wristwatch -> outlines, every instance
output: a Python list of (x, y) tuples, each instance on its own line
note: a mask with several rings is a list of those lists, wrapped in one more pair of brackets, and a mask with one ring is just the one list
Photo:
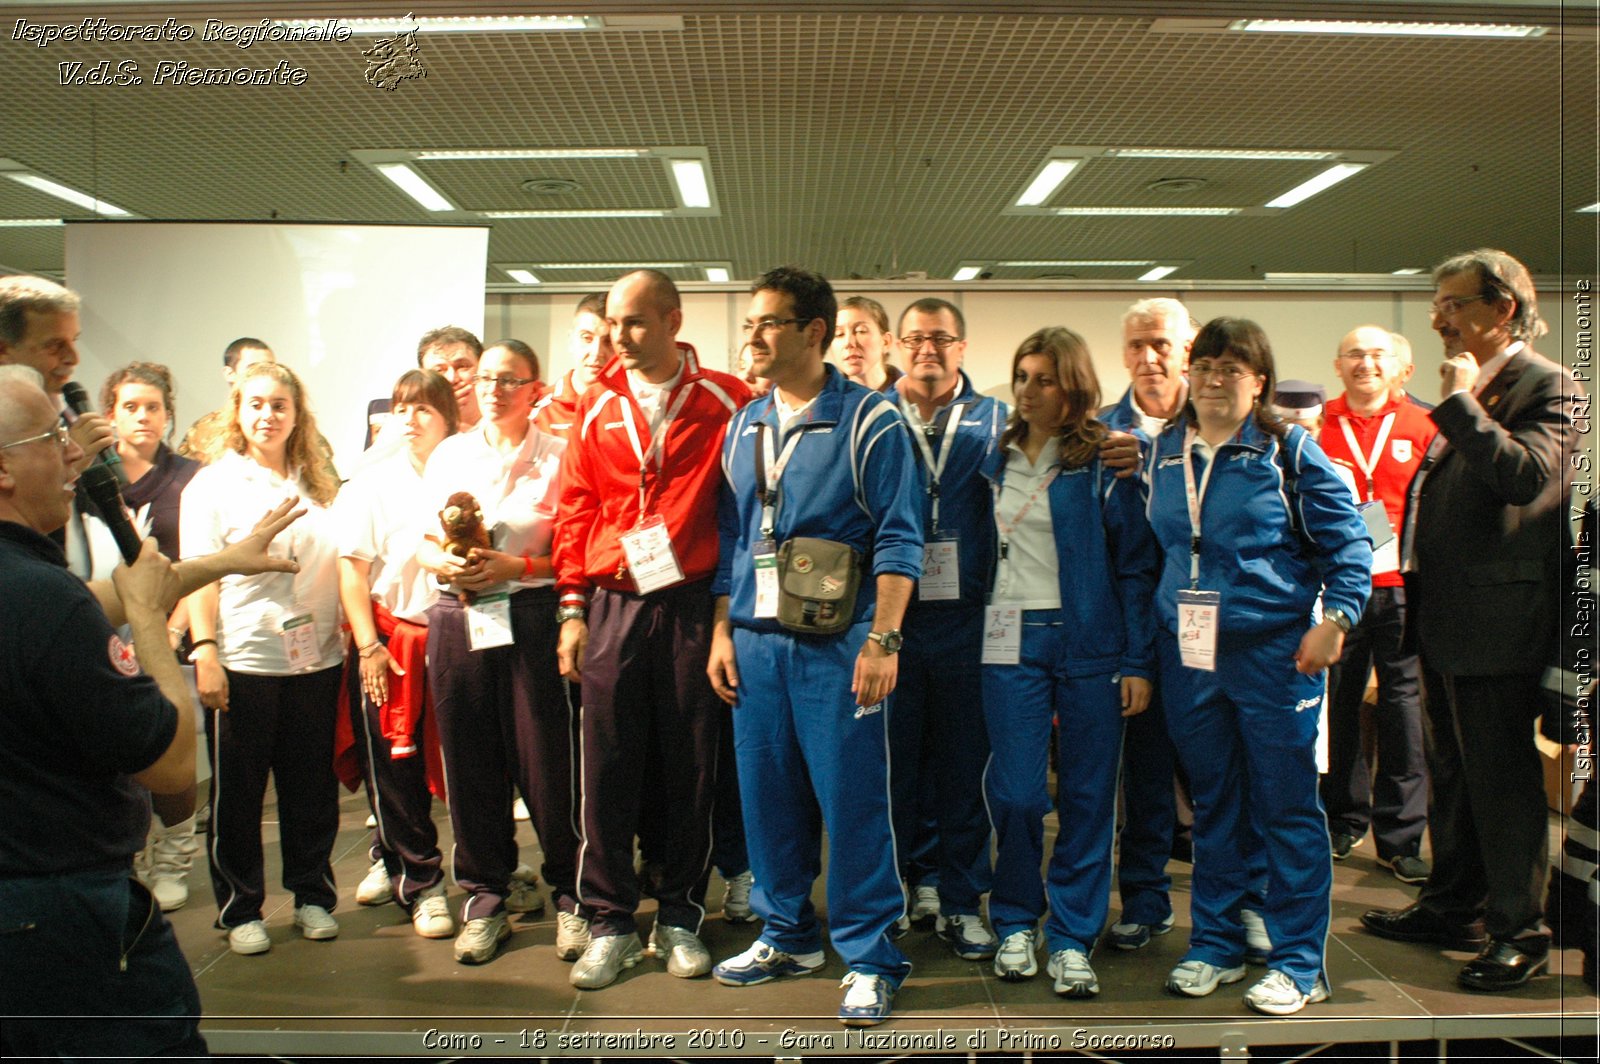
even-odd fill
[(903, 636), (900, 630), (892, 629), (884, 632), (870, 631), (867, 636), (868, 639), (878, 643), (885, 652), (891, 654), (899, 652), (903, 645)]
[(1332, 620), (1346, 635), (1350, 632), (1353, 626), (1351, 619), (1343, 610), (1336, 608), (1324, 609), (1323, 617), (1327, 620)]
[(558, 607), (556, 614), (556, 620), (558, 624), (563, 624), (569, 620), (579, 620), (586, 621), (587, 615), (587, 607), (579, 605), (565, 605)]

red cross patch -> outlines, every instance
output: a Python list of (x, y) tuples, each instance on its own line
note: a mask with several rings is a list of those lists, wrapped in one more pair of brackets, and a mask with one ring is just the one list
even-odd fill
[(123, 641), (117, 634), (113, 633), (110, 637), (108, 648), (110, 663), (121, 674), (128, 677), (133, 677), (139, 674), (140, 668), (135, 651), (133, 646)]

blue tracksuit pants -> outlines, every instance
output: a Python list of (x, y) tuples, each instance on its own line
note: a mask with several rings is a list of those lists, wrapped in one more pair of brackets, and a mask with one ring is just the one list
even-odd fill
[(1183, 667), (1174, 637), (1164, 632), (1157, 639), (1168, 726), (1191, 783), (1195, 813), (1191, 916), (1194, 930), (1185, 957), (1222, 967), (1239, 965), (1246, 947), (1238, 910), (1249, 906), (1252, 848), (1264, 845), (1268, 875), (1263, 915), (1273, 947), (1268, 964), (1290, 976), (1302, 991), (1309, 991), (1324, 967), (1333, 871), (1313, 752), (1325, 675), (1304, 676), (1294, 670), (1293, 656), (1305, 629), (1296, 626), (1248, 647), (1219, 649), (1215, 673)]
[[(1119, 677), (1109, 673), (1070, 678), (1063, 667), (1069, 634), (1056, 611), (1025, 611), (1019, 664), (982, 666), (983, 696), (991, 750), (984, 791), (998, 840), (989, 915), (997, 937), (1036, 927), (1048, 904), (1049, 916), (1045, 931), (1049, 952), (1070, 948), (1090, 952), (1104, 926), (1109, 906), (1116, 787), (1123, 731)], [(1052, 716), (1059, 727), (1058, 832), (1046, 883), (1041, 878), (1044, 818), (1051, 808), (1047, 775)]]
[(1169, 894), (1172, 880), (1167, 872), (1176, 824), (1176, 798), (1174, 787), (1176, 756), (1167, 728), (1159, 686), (1154, 687), (1149, 706), (1143, 713), (1127, 719), (1122, 759), (1123, 826), (1119, 836), (1117, 878), (1122, 907), (1121, 923), (1160, 924), (1172, 914)]
[(739, 679), (734, 732), (748, 853), (755, 882), (751, 905), (766, 925), (761, 938), (781, 951), (798, 954), (821, 950), (821, 933), (810, 895), (821, 868), (822, 833), (825, 827), (830, 841), (827, 893), (830, 939), (849, 969), (884, 976), (897, 986), (909, 973), (911, 964), (889, 938), (890, 929), (904, 909), (904, 895), (898, 873), (889, 799), (888, 715), (894, 702), (861, 712), (850, 690), (855, 660), (872, 624), (867, 620), (832, 638), (734, 628), (734, 641)]
[[(983, 607), (918, 608), (913, 604), (903, 623), (905, 635), (890, 719), (895, 833), (910, 882), (937, 884), (942, 915), (978, 914), (981, 896), (991, 890), (990, 826), (982, 797), (982, 778), (990, 750), (982, 708), (981, 659)], [(925, 853), (913, 856), (905, 853), (914, 838)]]

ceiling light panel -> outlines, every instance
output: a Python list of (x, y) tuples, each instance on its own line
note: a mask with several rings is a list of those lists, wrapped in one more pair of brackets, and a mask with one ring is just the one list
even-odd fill
[(1366, 169), (1368, 164), (1362, 163), (1342, 163), (1328, 168), (1266, 203), (1265, 207), (1280, 209), (1294, 206), (1352, 177)]
[(1280, 34), (1289, 33), (1335, 35), (1498, 38), (1531, 38), (1543, 36), (1548, 32), (1548, 27), (1535, 25), (1422, 22), (1390, 22), (1338, 20), (1242, 19), (1229, 24), (1228, 29), (1237, 32)]
[(423, 178), (420, 174), (405, 163), (386, 163), (375, 167), (379, 172), (415, 202), (430, 212), (455, 211), (456, 206)]
[(1015, 201), (1017, 207), (1034, 207), (1042, 205), (1051, 198), (1059, 188), (1080, 164), (1080, 159), (1054, 158), (1046, 162)]
[(99, 198), (91, 193), (59, 181), (33, 170), (25, 164), (11, 159), (0, 159), (0, 174), (23, 186), (43, 194), (52, 200), (65, 202), (108, 218), (128, 218), (133, 216), (128, 210)]

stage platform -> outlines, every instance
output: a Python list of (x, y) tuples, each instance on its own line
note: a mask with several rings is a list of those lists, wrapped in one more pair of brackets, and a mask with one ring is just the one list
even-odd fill
[[(694, 1058), (734, 1055), (772, 1058), (1027, 1055), (1083, 1054), (1106, 1059), (1188, 1056), (1285, 1058), (1367, 1047), (1379, 1058), (1543, 1055), (1590, 1062), (1597, 1057), (1597, 1000), (1580, 978), (1581, 956), (1576, 949), (1552, 954), (1551, 974), (1505, 995), (1478, 995), (1457, 987), (1455, 973), (1470, 956), (1379, 940), (1359, 930), (1358, 914), (1373, 906), (1402, 906), (1415, 894), (1378, 865), (1368, 839), (1335, 868), (1332, 933), (1327, 950), (1333, 998), (1286, 1020), (1262, 1017), (1243, 1006), (1241, 994), (1263, 971), (1201, 1000), (1172, 997), (1161, 986), (1187, 943), (1189, 864), (1171, 864), (1177, 928), (1135, 953), (1102, 948), (1093, 958), (1102, 993), (1088, 1002), (1057, 999), (1045, 972), (1025, 983), (1001, 983), (988, 964), (960, 961), (934, 934), (913, 930), (901, 943), (916, 968), (899, 995), (891, 1022), (862, 1034), (846, 1032), (835, 1019), (844, 969), (835, 956), (816, 975), (742, 989), (670, 977), (662, 962), (648, 957), (606, 989), (583, 993), (566, 982), (570, 966), (554, 957), (552, 912), (513, 918), (514, 933), (495, 960), (476, 968), (454, 963), (450, 940), (419, 939), (397, 906), (363, 907), (353, 903), (354, 888), (368, 869), (364, 797), (344, 794), (334, 864), (340, 892), (340, 937), (328, 942), (304, 941), (292, 925), (292, 902), (279, 885), (276, 814), (269, 795), (265, 841), (271, 952), (251, 958), (232, 954), (212, 923), (216, 912), (203, 862), (197, 860), (189, 905), (170, 915), (202, 993), (205, 1033), (214, 1053), (289, 1058), (354, 1054), (443, 1059), (461, 1057)], [(760, 924), (727, 924), (720, 917), (721, 880), (714, 876), (702, 937), (716, 960), (739, 953), (758, 936)], [(524, 860), (539, 863), (532, 832), (518, 824)], [(437, 802), (435, 811), (448, 864), (448, 816)], [(644, 938), (654, 917), (648, 901), (639, 918)], [(1559, 845), (1560, 821), (1552, 816), (1552, 845)], [(451, 886), (452, 909), (459, 915), (460, 892)]]

